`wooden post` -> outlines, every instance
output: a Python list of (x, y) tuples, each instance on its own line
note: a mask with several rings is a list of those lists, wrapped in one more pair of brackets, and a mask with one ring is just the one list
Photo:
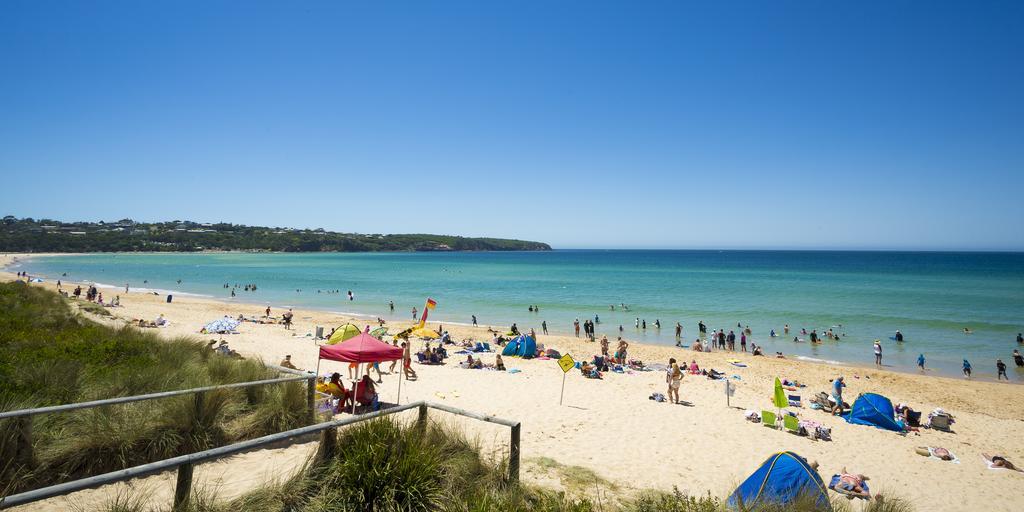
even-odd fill
[(337, 428), (331, 428), (322, 431), (321, 435), (320, 448), (317, 455), (318, 459), (322, 461), (326, 461), (334, 457), (336, 453), (337, 441)]
[(509, 479), (511, 483), (518, 484), (519, 479), (520, 457), (520, 434), (521, 424), (518, 423), (511, 427), (510, 451), (509, 462)]
[(309, 423), (311, 424), (316, 422), (316, 407), (315, 392), (316, 378), (315, 376), (307, 381), (307, 406), (309, 410)]
[(420, 432), (422, 436), (424, 434), (426, 429), (428, 416), (428, 409), (426, 404), (421, 404), (418, 409), (417, 428)]
[(191, 489), (193, 474), (193, 465), (188, 463), (178, 466), (177, 477), (173, 506), (174, 510), (186, 510), (191, 493)]
[(15, 463), (21, 465), (27, 469), (34, 469), (35, 465), (34, 450), (32, 443), (32, 416), (21, 416), (14, 420), (15, 426), (17, 433), (16, 450), (14, 460)]

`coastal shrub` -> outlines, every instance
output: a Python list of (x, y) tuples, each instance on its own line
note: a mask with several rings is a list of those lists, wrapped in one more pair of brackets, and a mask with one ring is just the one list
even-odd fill
[[(95, 323), (75, 311), (64, 298), (50, 291), (17, 283), (0, 283), (0, 410), (11, 410), (271, 378), (278, 375), (258, 361), (218, 357), (202, 341), (186, 338), (168, 340), (132, 327), (113, 327)], [(299, 382), (281, 385), (206, 392), (198, 402), (193, 395), (31, 417), (31, 451), (19, 441), (20, 429), (14, 420), (0, 421), (0, 492), (11, 493), (158, 460), (306, 425), (308, 418), (304, 388)]]

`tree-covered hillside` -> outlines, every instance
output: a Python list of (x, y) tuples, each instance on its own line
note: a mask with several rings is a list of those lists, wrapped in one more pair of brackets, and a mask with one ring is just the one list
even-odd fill
[(551, 250), (546, 243), (496, 238), (477, 238), (424, 234), (363, 234), (331, 232), (321, 229), (309, 230), (238, 225), (225, 223), (203, 224), (187, 221), (143, 223), (127, 219), (111, 222), (63, 222), (46, 219), (17, 218), (7, 215), (0, 223), (0, 252), (176, 252), (210, 250), (309, 252), (437, 251), (480, 251)]

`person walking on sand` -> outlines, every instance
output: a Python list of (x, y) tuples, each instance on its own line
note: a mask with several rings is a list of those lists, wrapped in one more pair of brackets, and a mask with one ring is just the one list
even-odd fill
[(674, 404), (679, 404), (679, 395), (678, 393), (683, 374), (674, 358), (670, 358), (669, 363), (669, 367), (666, 374), (666, 382), (668, 386), (668, 399)]
[(408, 342), (402, 342), (401, 346), (403, 350), (403, 372), (406, 379), (417, 379), (417, 375), (415, 371), (411, 368), (411, 361), (410, 346)]
[(1006, 371), (1006, 365), (1001, 359), (997, 359), (996, 363), (997, 371), (997, 381), (1003, 378), (1009, 381)]
[(574, 325), (575, 337), (579, 338), (580, 324), (578, 318), (576, 318), (573, 323)]
[(287, 312), (282, 315), (282, 319), (286, 330), (290, 330), (292, 322), (293, 316), (292, 310), (290, 308)]
[(742, 332), (741, 333), (741, 351), (743, 352), (747, 352), (747, 341), (746, 334)]
[(965, 377), (966, 378), (970, 379), (972, 370), (972, 368), (970, 363), (967, 359), (963, 359), (963, 363), (962, 370)]
[(265, 310), (265, 317), (268, 318), (270, 317), (271, 313), (271, 309), (270, 305), (268, 305)]
[(925, 372), (925, 358), (923, 354), (919, 354), (919, 356), (917, 360), (917, 364), (921, 372)]
[(601, 348), (601, 356), (607, 358), (608, 356), (609, 346), (609, 342), (606, 335), (602, 337), (600, 344)]
[(846, 386), (844, 382), (844, 376), (840, 376), (832, 381), (832, 397), (835, 401), (836, 405), (833, 410), (833, 415), (841, 415), (843, 411), (844, 405), (842, 394), (842, 388)]
[(882, 347), (879, 340), (877, 338), (874, 342), (874, 348), (875, 362), (876, 366), (882, 366)]

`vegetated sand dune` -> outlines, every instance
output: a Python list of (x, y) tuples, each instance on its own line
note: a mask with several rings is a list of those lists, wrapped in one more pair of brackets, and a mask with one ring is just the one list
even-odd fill
[[(505, 365), (521, 373), (460, 369), (457, 363), (466, 356), (453, 355), (444, 366), (413, 365), (420, 379), (403, 382), (398, 398), (398, 372), (385, 376), (379, 390), (384, 402), (429, 400), (522, 422), (523, 480), (577, 492), (625, 497), (645, 488), (725, 496), (773, 453), (789, 449), (818, 463), (824, 480), (845, 468), (871, 476), (871, 490), (909, 498), (920, 510), (1019, 510), (1024, 490), (1024, 473), (988, 469), (980, 453), (1001, 454), (1020, 465), (1024, 463), (1024, 402), (1020, 385), (955, 379), (721, 352), (698, 353), (682, 348), (630, 344), (630, 358), (665, 364), (669, 357), (725, 372), (736, 388), (728, 406), (723, 382), (687, 374), (679, 393), (689, 406), (649, 401), (652, 392), (665, 392), (664, 372), (607, 373), (602, 380), (587, 380), (575, 369), (565, 378), (564, 405), (558, 405), (563, 373), (554, 361), (505, 358)], [(846, 376), (846, 397), (851, 403), (860, 392), (876, 392), (926, 413), (939, 406), (955, 415), (954, 434), (926, 429), (906, 436), (865, 426), (852, 425), (818, 410), (796, 409), (800, 416), (820, 421), (832, 428), (832, 442), (814, 441), (743, 420), (744, 409), (774, 410), (770, 400), (775, 376), (797, 380), (808, 385), (797, 392), (805, 398), (829, 388), (829, 378)], [(316, 369), (318, 349), (311, 335), (316, 326), (367, 325), (368, 319), (311, 311), (296, 311), (294, 329), (243, 322), (237, 335), (222, 336), (241, 354), (275, 363), (288, 353), (299, 368)], [(164, 315), (172, 324), (158, 331), (169, 336), (192, 334), (202, 339), (221, 339), (197, 334), (204, 323), (225, 315), (262, 316), (265, 305), (230, 303), (192, 297), (178, 297), (168, 305), (162, 296), (120, 293), (123, 307), (112, 309), (113, 322)], [(225, 497), (236, 496), (261, 482), (299, 468), (316, 443), (308, 443), (283, 449), (253, 452), (198, 467), (196, 481)], [(500, 457), (508, 447), (508, 428), (431, 412), (432, 419), (456, 422), (488, 452)], [(20, 510), (56, 510), (72, 502), (97, 503), (126, 487), (120, 484), (26, 506)], [(567, 336), (541, 336), (539, 342), (581, 360), (600, 352), (598, 344)], [(144, 481), (158, 499), (171, 500), (174, 476), (172, 472), (131, 483), (134, 490)], [(959, 465), (915, 454), (916, 446), (943, 446), (959, 457)], [(485, 329), (445, 324), (455, 339), (490, 340)], [(347, 377), (347, 364), (323, 361), (319, 373), (336, 371)], [(728, 364), (731, 358), (747, 363), (745, 369)], [(482, 355), (484, 362), (493, 363), (494, 353)], [(408, 322), (389, 325), (394, 333)], [(414, 340), (416, 351), (423, 342)]]

